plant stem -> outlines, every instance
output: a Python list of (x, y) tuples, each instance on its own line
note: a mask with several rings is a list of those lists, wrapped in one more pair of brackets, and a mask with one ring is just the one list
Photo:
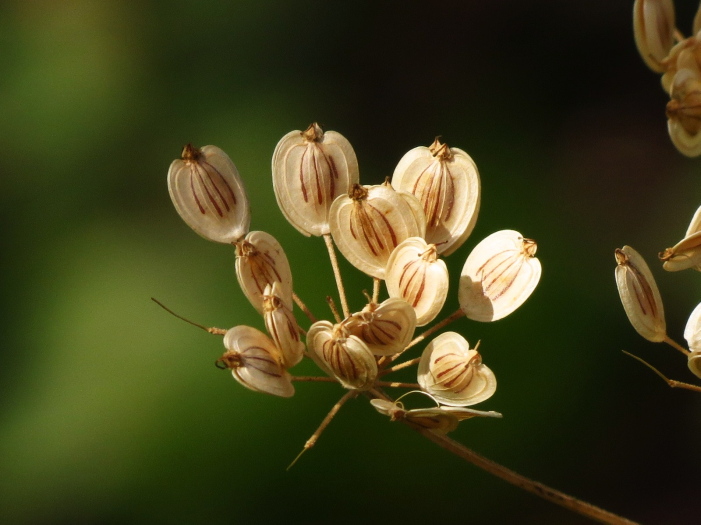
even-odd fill
[(156, 299), (152, 297), (151, 299), (162, 308), (175, 317), (184, 321), (194, 326), (204, 330), (212, 334), (217, 335), (225, 335), (228, 330), (215, 327), (207, 327), (192, 321), (176, 313), (167, 307), (162, 303)]
[(378, 303), (379, 299), (380, 289), (381, 283), (381, 279), (373, 277), (373, 291), (372, 302), (376, 304)]
[(404, 350), (392, 357), (392, 361), (396, 360), (400, 355), (413, 346), (419, 343), (437, 331), (465, 315), (461, 309), (459, 309), (453, 313), (415, 338), (408, 344)]
[(306, 305), (299, 297), (296, 293), (293, 292), (293, 299), (298, 306), (307, 317), (313, 323), (317, 322), (317, 318), (313, 315)]
[(374, 383), (376, 386), (383, 387), (406, 388), (411, 388), (418, 389), (422, 387), (417, 383), (390, 382), (381, 381), (377, 381)]
[(421, 358), (419, 357), (414, 359), (401, 363), (390, 368), (384, 370), (379, 374), (382, 376), (414, 365), (419, 363)]
[(678, 350), (686, 356), (690, 355), (690, 351), (686, 349), (675, 341), (668, 337), (664, 338), (664, 342), (676, 349)]
[(525, 477), (499, 464), (492, 461), (444, 435), (439, 435), (428, 430), (411, 427), (425, 437), (452, 453), (495, 476), (524, 490), (581, 515), (586, 516), (599, 522), (614, 525), (637, 525), (637, 523), (551, 488), (543, 484)]
[(345, 291), (343, 285), (337, 258), (336, 256), (332, 238), (330, 234), (324, 234), (323, 236), (325, 241), (331, 262), (339, 294), (344, 317), (346, 318), (351, 314), (347, 303)]

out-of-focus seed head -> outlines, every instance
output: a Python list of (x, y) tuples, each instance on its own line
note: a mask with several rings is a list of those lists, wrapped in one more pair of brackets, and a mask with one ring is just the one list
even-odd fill
[(673, 47), (674, 41), (675, 19), (674, 6), (672, 0), (636, 0), (633, 7), (633, 21), (635, 42), (641, 56), (650, 69), (661, 74), (665, 70), (663, 61)]
[(282, 365), (282, 357), (277, 347), (265, 334), (251, 327), (245, 326), (239, 326), (229, 329), (224, 336), (224, 345), (227, 349), (216, 365), (231, 369), (233, 377), (244, 386), (252, 390), (283, 397), (291, 397), (294, 393), (291, 377)]
[(250, 223), (250, 212), (248, 200), (241, 178), (233, 162), (222, 150), (214, 146), (208, 146), (198, 149), (189, 144), (184, 147), (181, 159), (172, 161), (168, 174), (168, 188), (173, 203), (180, 216), (196, 233), (209, 240), (226, 244), (236, 242), (248, 232)]
[(404, 350), (413, 337), (416, 324), (416, 316), (413, 308), (404, 300), (400, 298), (390, 298), (380, 304), (369, 303), (361, 312), (353, 314), (347, 319), (343, 323), (348, 332), (362, 340), (373, 354), (382, 356), (395, 354)]
[(692, 312), (687, 322), (684, 332), (684, 337), (688, 344), (691, 353), (688, 357), (688, 366), (691, 372), (701, 379), (701, 302)]
[(358, 163), (353, 149), (345, 137), (334, 131), (324, 132), (318, 124), (314, 123), (303, 132), (298, 130), (290, 132), (279, 141), (274, 152), (272, 163), (273, 185), (278, 204), (285, 217), (293, 226), (306, 236), (314, 235), (318, 236), (330, 233), (328, 217), (330, 206), (338, 196), (348, 193), (353, 184), (358, 182)]
[(666, 113), (668, 120), (668, 131), (671, 139), (676, 148), (683, 154), (690, 157), (701, 155), (701, 104), (701, 73), (695, 64), (690, 64), (690, 66), (679, 69), (674, 76), (671, 87), (671, 99), (666, 106)]
[(482, 361), (481, 356), (477, 350), (469, 348), (469, 344), (462, 336), (455, 332), (445, 332), (434, 339), (428, 344), (421, 357), (418, 369), (418, 381), (422, 388), (442, 404), (454, 406), (469, 406), (485, 400), (492, 396), (496, 389), (496, 379), (494, 374)]
[(416, 314), (416, 326), (423, 326), (434, 320), (442, 308), (447, 297), (449, 282), (449, 276), (445, 262), (438, 258), (436, 246), (432, 244), (427, 244), (424, 239), (417, 237), (412, 237), (399, 244), (392, 253), (388, 261), (385, 273), (386, 286), (390, 297), (395, 297), (403, 299), (413, 307)]
[(487, 237), (476, 246), (467, 258), (461, 274), (458, 296), (461, 308), (468, 318), (484, 322), (496, 321), (510, 314), (522, 304), (532, 293), (539, 281), (541, 274), (541, 264), (535, 256), (537, 245), (535, 241), (523, 237), (519, 232), (511, 230), (502, 230)]
[(331, 206), (330, 217), (330, 230), (336, 244), (343, 255), (352, 265), (367, 274), (383, 280), (387, 262), (393, 250), (404, 240), (411, 237), (423, 237), (425, 233), (425, 220), (419, 202), (413, 195), (403, 192), (398, 192), (388, 184), (369, 186), (355, 184), (349, 194), (338, 197)]
[(480, 179), (476, 165), (468, 154), (457, 148), (450, 148), (436, 139), (430, 147), (417, 147), (406, 153), (395, 169), (392, 179), (392, 184), (396, 189), (411, 193), (419, 199), (426, 217), (426, 241), (436, 245), (439, 254), (448, 255), (461, 246), (474, 228), (480, 206)]
[(614, 251), (617, 264), (615, 274), (618, 291), (626, 313), (632, 325), (641, 336), (653, 342), (661, 342), (667, 338), (665, 317), (662, 301), (655, 281), (648, 266), (638, 252), (627, 245)]
[(288, 369), (295, 365), (302, 359), (305, 345), (300, 339), (299, 327), (291, 309), (285, 303), (281, 296), (281, 285), (278, 281), (271, 285), (267, 285), (263, 295), (263, 315), (266, 328), (281, 353), (283, 366)]
[(259, 313), (263, 314), (263, 297), (266, 287), (275, 283), (279, 283), (279, 297), (291, 311), (293, 304), (293, 298), (292, 277), (288, 260), (281, 246), (273, 236), (263, 231), (252, 231), (244, 239), (236, 243), (236, 273), (238, 281), (244, 293), (254, 307)]
[(376, 359), (365, 343), (357, 337), (349, 334), (348, 330), (342, 325), (333, 325), (327, 321), (318, 321), (311, 326), (307, 334), (307, 345), (310, 355), (320, 368), (339, 381), (345, 388), (363, 390), (371, 387), (377, 377), (378, 371)]
[(663, 63), (665, 71), (661, 78), (661, 83), (664, 90), (670, 95), (674, 77), (679, 69), (687, 68), (698, 69), (701, 65), (701, 35), (696, 35), (683, 40), (674, 45), (669, 54)]

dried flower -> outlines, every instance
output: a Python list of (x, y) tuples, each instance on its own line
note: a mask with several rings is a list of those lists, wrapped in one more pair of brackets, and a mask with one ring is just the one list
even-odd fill
[(303, 132), (298, 130), (290, 132), (281, 139), (277, 145), (272, 159), (273, 186), (279, 207), (289, 222), (302, 233), (307, 236), (313, 235), (318, 236), (329, 233), (329, 210), (332, 203), (339, 195), (348, 193), (353, 184), (358, 183), (358, 165), (354, 151), (347, 139), (337, 132), (332, 131), (324, 132), (318, 124), (313, 123)]
[(294, 393), (294, 388), (291, 382), (291, 378), (282, 365), (282, 357), (277, 347), (265, 334), (254, 328), (246, 326), (237, 326), (227, 331), (224, 337), (224, 346), (228, 349), (217, 362), (227, 368), (231, 369), (233, 377), (244, 386), (252, 390), (283, 397), (291, 397)]
[(454, 406), (469, 406), (485, 400), (492, 396), (496, 389), (496, 379), (492, 371), (482, 363), (481, 356), (477, 350), (469, 348), (469, 344), (461, 335), (454, 332), (445, 332), (434, 339), (428, 344), (421, 357), (418, 370), (418, 381), (422, 388), (442, 404)]
[(473, 229), (477, 218), (480, 202), (480, 180), (476, 165), (468, 154), (457, 148), (450, 148), (436, 138), (431, 146), (414, 148), (404, 155), (395, 169), (392, 179), (392, 185), (398, 190), (410, 192), (418, 198), (423, 208), (427, 220), (426, 241), (436, 245), (439, 254), (449, 255), (461, 246)]
[(374, 355), (391, 355), (401, 352), (412, 339), (416, 325), (416, 316), (412, 307), (405, 300), (398, 298), (391, 298), (378, 305), (371, 302), (360, 312), (353, 314), (342, 323), (351, 335), (355, 335), (363, 341)]
[(662, 301), (655, 281), (648, 266), (638, 252), (627, 245), (614, 251), (617, 264), (615, 274), (618, 290), (626, 313), (632, 325), (641, 336), (653, 342), (660, 342), (667, 339), (666, 326)]
[(539, 281), (541, 273), (541, 264), (535, 256), (537, 245), (535, 241), (524, 238), (518, 231), (502, 230), (487, 237), (476, 246), (467, 258), (461, 274), (459, 293), (460, 306), (468, 318), (483, 322), (496, 321), (510, 314), (522, 304), (532, 293)]
[(248, 232), (250, 221), (250, 215), (248, 199), (238, 171), (229, 157), (220, 149), (214, 146), (208, 146), (198, 149), (189, 144), (184, 147), (181, 159), (172, 161), (168, 174), (168, 187), (173, 204), (184, 221), (196, 232), (208, 240), (227, 244), (236, 242)]
[(442, 308), (446, 300), (449, 286), (449, 276), (445, 262), (438, 258), (436, 246), (418, 237), (412, 237), (399, 244), (392, 253), (386, 266), (385, 277), (387, 289), (389, 296), (404, 299), (414, 308), (416, 315), (416, 326), (423, 326), (434, 320)]

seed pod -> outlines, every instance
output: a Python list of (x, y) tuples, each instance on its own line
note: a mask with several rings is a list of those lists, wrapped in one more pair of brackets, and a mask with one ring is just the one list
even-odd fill
[(379, 413), (389, 416), (391, 421), (399, 421), (404, 420), (415, 428), (425, 429), (443, 435), (456, 429), (460, 420), (455, 415), (437, 408), (405, 410), (400, 402), (393, 402), (382, 399), (372, 399), (370, 402)]
[(236, 243), (236, 273), (238, 281), (245, 295), (259, 313), (263, 314), (263, 296), (266, 286), (271, 285), (276, 282), (280, 283), (279, 290), (279, 296), (291, 311), (293, 304), (293, 297), (292, 278), (288, 260), (281, 246), (274, 237), (264, 231), (254, 231), (248, 234), (246, 238)]
[(633, 19), (635, 43), (641, 56), (650, 69), (661, 74), (665, 70), (663, 62), (674, 44), (675, 19), (674, 6), (672, 0), (636, 0), (633, 7)]
[(416, 324), (416, 316), (412, 307), (405, 300), (398, 298), (390, 298), (380, 304), (370, 303), (360, 312), (353, 314), (347, 319), (343, 323), (349, 333), (359, 338), (365, 343), (372, 354), (382, 356), (395, 354), (404, 350), (413, 337)]
[(189, 144), (184, 147), (181, 159), (172, 161), (168, 174), (168, 188), (173, 203), (180, 216), (196, 233), (209, 240), (222, 243), (235, 243), (248, 232), (250, 223), (250, 213), (248, 199), (239, 174), (233, 162), (222, 150), (214, 146), (208, 146), (198, 149)]
[(291, 309), (286, 305), (281, 297), (281, 285), (278, 281), (271, 285), (267, 285), (263, 295), (263, 314), (266, 328), (281, 353), (283, 366), (288, 370), (302, 359), (305, 345), (300, 339), (299, 327)]
[(688, 320), (684, 332), (684, 337), (687, 341), (691, 353), (688, 357), (688, 366), (692, 373), (701, 379), (701, 302), (693, 311)]
[(422, 354), (418, 369), (418, 381), (422, 389), (430, 394), (442, 404), (454, 406), (469, 406), (485, 400), (492, 396), (496, 389), (496, 379), (493, 373), (486, 365), (482, 364), (481, 356), (477, 350), (469, 348), (469, 343), (460, 335), (455, 332), (444, 332), (429, 343)]
[[(441, 406), (430, 408), (406, 410), (401, 402), (397, 401), (393, 402), (388, 400), (380, 399), (372, 399), (370, 402), (377, 411), (382, 414), (390, 417), (391, 421), (398, 421), (403, 419), (414, 420), (421, 420), (421, 418), (429, 418), (442, 417), (446, 415), (451, 416), (448, 420), (449, 422), (454, 417), (458, 422), (477, 417), (503, 418), (502, 414), (494, 411), (482, 411), (463, 407)], [(427, 425), (422, 425), (423, 428), (431, 428), (429, 420)]]
[(457, 148), (450, 148), (436, 139), (430, 147), (417, 147), (406, 153), (395, 169), (392, 179), (392, 185), (398, 190), (408, 191), (419, 199), (426, 217), (426, 241), (436, 245), (439, 254), (449, 255), (462, 245), (474, 228), (480, 206), (480, 180), (476, 165), (468, 154)]
[(666, 108), (666, 113), (668, 120), (668, 132), (673, 143), (679, 152), (689, 157), (701, 156), (701, 104), (701, 73), (694, 63), (688, 67), (680, 68), (674, 76), (670, 90), (671, 99)]
[(697, 232), (685, 238), (674, 246), (666, 249), (658, 254), (659, 258), (664, 262), (663, 268), (668, 271), (678, 271), (693, 267), (698, 269), (699, 264), (701, 264), (701, 232)]
[(238, 326), (228, 330), (224, 337), (224, 345), (227, 349), (216, 365), (231, 369), (233, 377), (244, 386), (252, 390), (283, 397), (290, 397), (295, 393), (290, 376), (281, 364), (281, 355), (274, 343), (266, 335), (252, 327), (244, 326)]
[(325, 132), (315, 122), (305, 131), (293, 131), (284, 136), (277, 145), (272, 159), (273, 186), (278, 204), (286, 219), (297, 229), (306, 236), (314, 235), (319, 236), (329, 233), (328, 215), (330, 207), (335, 198), (348, 192), (353, 184), (358, 182), (358, 165), (354, 151), (349, 142), (339, 133), (332, 131)]
[(363, 341), (357, 337), (349, 334), (343, 325), (333, 325), (327, 321), (318, 321), (311, 326), (307, 334), (307, 346), (314, 361), (327, 373), (338, 380), (345, 388), (363, 390), (371, 388), (378, 374), (377, 362), (374, 356)]
[(663, 63), (665, 71), (661, 78), (661, 83), (664, 90), (670, 95), (672, 87), (674, 77), (679, 69), (688, 68), (693, 70), (701, 68), (701, 40), (699, 40), (699, 34), (681, 41), (674, 45), (669, 54)]
[(408, 202), (416, 199), (412, 195), (396, 191), (388, 184), (365, 186), (355, 184), (349, 194), (338, 197), (331, 206), (330, 215), (330, 228), (334, 241), (345, 258), (355, 267), (367, 274), (380, 279), (384, 278), (386, 264), (392, 252), (401, 242), (410, 237), (423, 237), (425, 233), (425, 223), (421, 224), (415, 213), (421, 209), (417, 201), (412, 206)]
[(445, 262), (438, 259), (436, 246), (425, 241), (418, 237), (412, 237), (399, 244), (392, 253), (386, 266), (385, 277), (387, 289), (390, 297), (397, 297), (405, 300), (413, 307), (416, 314), (416, 326), (423, 326), (435, 319), (445, 303), (449, 285), (449, 276)]
[(648, 266), (638, 252), (627, 245), (620, 249), (615, 249), (615, 255), (617, 266), (615, 272), (616, 281), (620, 297), (629, 320), (636, 331), (643, 337), (653, 342), (661, 342), (667, 338), (663, 304), (655, 281)]
[(537, 245), (535, 241), (523, 238), (522, 234), (512, 230), (503, 230), (490, 235), (479, 243), (469, 255), (462, 270), (458, 295), (461, 308), (468, 318), (484, 322), (495, 321), (508, 315), (520, 306), (532, 293), (539, 281), (541, 273), (541, 264), (535, 256)]

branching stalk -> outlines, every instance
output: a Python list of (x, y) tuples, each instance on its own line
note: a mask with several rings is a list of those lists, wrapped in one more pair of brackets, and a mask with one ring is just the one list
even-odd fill
[(324, 234), (323, 236), (328, 250), (337, 286), (344, 316), (346, 318), (350, 315), (350, 311), (348, 305), (339, 267), (334, 247), (332, 238), (330, 234)]

